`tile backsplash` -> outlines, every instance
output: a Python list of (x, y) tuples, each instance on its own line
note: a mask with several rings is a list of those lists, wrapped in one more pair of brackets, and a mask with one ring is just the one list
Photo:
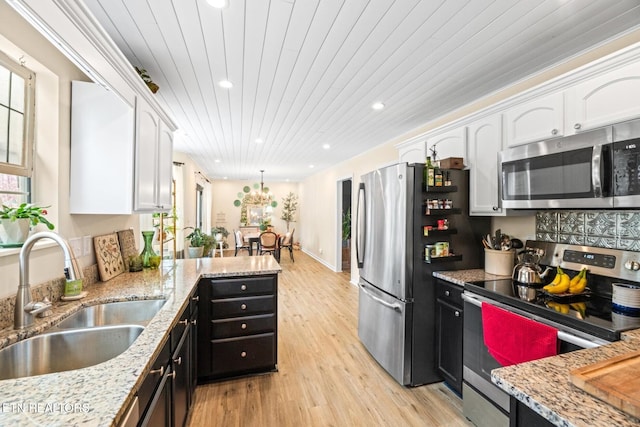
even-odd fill
[(557, 211), (537, 211), (536, 216), (536, 240), (582, 245), (636, 251), (640, 251), (640, 211), (632, 210), (619, 211), (607, 210), (591, 210), (587, 211), (573, 210), (561, 210)]

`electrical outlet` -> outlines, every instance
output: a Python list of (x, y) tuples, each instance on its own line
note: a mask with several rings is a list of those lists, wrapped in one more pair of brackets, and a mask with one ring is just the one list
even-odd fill
[(81, 256), (82, 254), (82, 239), (78, 237), (74, 238), (69, 239), (69, 243), (73, 252), (75, 256)]
[(323, 254), (323, 250), (321, 247), (319, 250), (320, 255), (321, 254)]
[(85, 256), (90, 255), (92, 250), (92, 246), (93, 240), (91, 236), (84, 236), (83, 239), (83, 248), (82, 255)]

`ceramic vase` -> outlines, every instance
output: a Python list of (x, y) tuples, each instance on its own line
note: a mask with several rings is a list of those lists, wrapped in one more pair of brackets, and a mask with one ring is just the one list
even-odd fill
[(188, 247), (189, 258), (199, 258), (203, 256), (204, 247), (203, 246), (197, 247), (190, 247), (192, 246)]
[(19, 218), (13, 221), (9, 219), (0, 219), (2, 226), (2, 231), (0, 235), (3, 244), (16, 245), (23, 244), (28, 237), (30, 230), (30, 218)]

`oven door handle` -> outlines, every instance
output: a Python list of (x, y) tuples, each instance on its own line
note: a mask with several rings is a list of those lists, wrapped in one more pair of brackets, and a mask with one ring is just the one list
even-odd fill
[[(585, 349), (598, 347), (602, 345), (602, 343), (595, 342), (588, 339), (582, 338), (564, 331), (558, 329), (557, 335), (560, 340), (564, 341)], [(469, 295), (470, 294), (463, 293), (461, 298), (465, 301), (477, 307), (482, 308), (482, 301)], [(501, 307), (503, 305), (488, 301), (486, 302), (495, 306)], [(522, 315), (517, 313), (515, 314)]]

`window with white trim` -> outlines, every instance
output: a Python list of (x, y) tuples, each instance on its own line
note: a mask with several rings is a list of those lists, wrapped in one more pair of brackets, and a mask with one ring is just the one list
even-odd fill
[(35, 84), (35, 73), (6, 55), (0, 52), (0, 203), (7, 205), (13, 205), (25, 202), (30, 202), (33, 149)]

